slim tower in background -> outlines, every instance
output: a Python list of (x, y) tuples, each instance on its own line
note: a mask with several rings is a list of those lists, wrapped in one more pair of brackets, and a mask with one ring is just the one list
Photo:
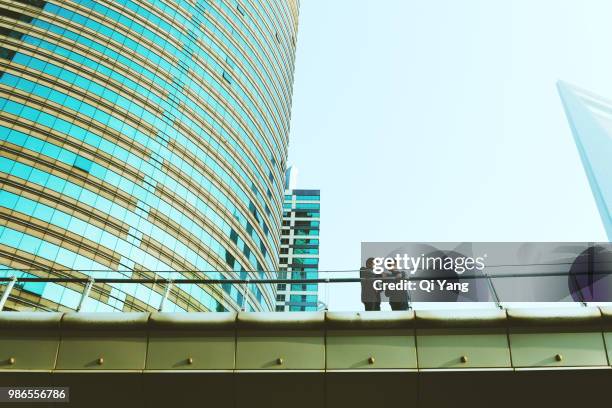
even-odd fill
[(609, 240), (612, 241), (612, 101), (603, 98), (592, 93), (575, 87), (563, 82), (558, 82), (558, 88), (573, 135), (580, 156), (588, 179), (605, 229)]
[[(278, 261), (298, 17), (298, 0), (146, 0), (1, 0), (0, 5), (0, 268), (0, 276), (100, 278), (207, 278), (216, 279), (273, 277)], [(167, 311), (275, 310), (275, 284), (251, 284), (246, 292), (231, 284), (211, 286), (193, 284), (174, 286), (165, 305)], [(96, 284), (83, 311), (154, 310), (159, 306), (165, 289), (159, 285)], [(14, 288), (5, 308), (20, 310), (64, 310), (76, 308), (83, 287), (76, 284), (28, 283)]]
[[(320, 203), (320, 190), (313, 190), (295, 189), (296, 177), (296, 167), (290, 167), (286, 173), (286, 188), (283, 209), (283, 217), (279, 271), (279, 278), (286, 279), (318, 279), (319, 251)], [(283, 283), (278, 285), (276, 311), (316, 311), (318, 307), (318, 283)]]

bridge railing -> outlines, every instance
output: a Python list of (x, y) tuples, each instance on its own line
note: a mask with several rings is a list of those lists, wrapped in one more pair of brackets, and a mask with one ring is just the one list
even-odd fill
[[(302, 285), (310, 289), (304, 293), (316, 294), (316, 303), (296, 299), (293, 304), (310, 306), (299, 310), (345, 310), (357, 308), (364, 299), (362, 289), (377, 280), (380, 284), (397, 283), (398, 278), (385, 275), (363, 278), (359, 270), (318, 271), (315, 279), (289, 279), (284, 271), (251, 272), (217, 271), (158, 271), (154, 272), (116, 271), (81, 271), (1, 269), (0, 274), (0, 310), (4, 310), (8, 303), (19, 304), (18, 310), (61, 311), (125, 311), (124, 304), (128, 298), (132, 299), (132, 311), (178, 311), (274, 310), (277, 285)], [(406, 290), (407, 308), (427, 308), (429, 303), (460, 302), (464, 304), (478, 303), (478, 307), (502, 308), (507, 302), (516, 306), (521, 302), (564, 302), (580, 306), (592, 302), (612, 302), (612, 271), (596, 271), (588, 270), (569, 273), (565, 271), (551, 270), (549, 264), (544, 272), (523, 271), (523, 265), (516, 265), (499, 273), (486, 273), (469, 275), (443, 274), (431, 275), (403, 274), (401, 279), (412, 283), (414, 290)], [(455, 289), (434, 296), (422, 288), (435, 287), (439, 282), (456, 283)], [(206, 303), (206, 299), (224, 300), (225, 304), (221, 310), (215, 309), (213, 302)], [(462, 293), (459, 284), (471, 285), (472, 293)], [(380, 296), (383, 303), (388, 300), (389, 291), (381, 290)], [(539, 290), (546, 293), (540, 298), (527, 296)], [(271, 278), (267, 276), (284, 276), (281, 278)], [(289, 293), (301, 293), (297, 290)]]

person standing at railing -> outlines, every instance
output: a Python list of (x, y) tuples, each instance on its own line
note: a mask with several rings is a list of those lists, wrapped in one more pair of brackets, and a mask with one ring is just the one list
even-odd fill
[(361, 290), (361, 300), (364, 305), (366, 311), (380, 311), (381, 301), (380, 292), (374, 288), (374, 281), (381, 278), (375, 274), (374, 275), (373, 268), (374, 258), (368, 258), (365, 266), (360, 268)]
[[(401, 311), (409, 309), (409, 304), (408, 291), (405, 289), (386, 289), (385, 294), (388, 296), (390, 305), (393, 311)], [(387, 270), (384, 274), (386, 280), (395, 283), (395, 287), (402, 287), (401, 283), (406, 277), (406, 272), (399, 269), (395, 263), (394, 263), (392, 267)]]

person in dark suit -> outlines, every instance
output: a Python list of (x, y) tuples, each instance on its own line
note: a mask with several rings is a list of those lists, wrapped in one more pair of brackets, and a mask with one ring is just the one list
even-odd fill
[[(384, 293), (389, 297), (389, 301), (392, 311), (403, 311), (409, 309), (409, 305), (408, 290), (393, 289), (395, 290), (387, 289)], [(384, 280), (398, 284), (404, 279), (406, 278), (406, 272), (399, 269), (395, 264), (392, 268), (387, 271), (385, 275), (386, 279)]]
[(373, 267), (374, 258), (368, 258), (365, 266), (360, 268), (361, 290), (361, 300), (364, 305), (366, 311), (380, 311), (381, 307), (381, 301), (380, 292), (373, 288), (373, 284), (376, 279), (380, 279), (379, 275), (374, 274)]

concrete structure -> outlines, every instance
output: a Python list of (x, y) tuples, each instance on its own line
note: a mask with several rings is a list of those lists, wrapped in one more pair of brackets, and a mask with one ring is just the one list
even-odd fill
[(192, 407), (204, 400), (213, 407), (286, 407), (288, 399), (294, 408), (329, 407), (350, 408), (393, 407), (570, 407), (596, 405), (609, 399), (609, 385), (612, 380), (612, 309), (588, 307), (534, 309), (335, 313), (113, 313), (0, 313), (0, 386), (70, 386), (70, 406), (87, 407), (129, 406), (134, 407)]
[[(298, 16), (298, 0), (240, 1), (176, 0), (77, 1), (1, 0), (0, 7), (0, 261), (2, 276), (151, 277), (205, 276), (215, 279), (273, 276), (263, 271), (277, 271)], [(211, 287), (188, 285), (173, 287), (165, 307), (171, 311), (274, 310), (276, 288), (271, 284), (252, 285), (244, 292), (230, 284)], [(156, 285), (96, 286), (83, 310), (95, 311), (137, 311), (157, 309), (166, 288)], [(54, 310), (76, 309), (82, 288), (46, 283), (30, 283), (15, 288), (6, 308)]]
[[(280, 263), (279, 279), (318, 279), (320, 215), (320, 190), (287, 189), (285, 193), (283, 212), (283, 223), (281, 239)], [(282, 283), (277, 285), (276, 311), (318, 311), (318, 283)], [(292, 171), (288, 171), (287, 180), (290, 180)]]
[(572, 86), (563, 82), (558, 82), (558, 88), (575, 141), (579, 153), (601, 217), (603, 225), (610, 241), (612, 240), (612, 100), (608, 100), (589, 92)]

